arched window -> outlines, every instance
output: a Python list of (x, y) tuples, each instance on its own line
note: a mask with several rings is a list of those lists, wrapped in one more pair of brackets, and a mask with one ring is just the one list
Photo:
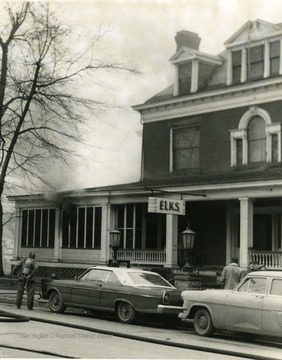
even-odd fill
[(258, 116), (254, 116), (256, 117), (251, 118), (248, 125), (248, 135), (247, 133), (248, 141), (248, 163), (262, 162), (266, 162), (266, 125), (264, 119)]
[(281, 123), (272, 123), (271, 118), (268, 112), (253, 105), (240, 119), (238, 129), (231, 130), (230, 140), (231, 142), (231, 166), (244, 166), (253, 163), (259, 163), (263, 162), (270, 163), (281, 163), (282, 159), (282, 145), (281, 143), (282, 127)]

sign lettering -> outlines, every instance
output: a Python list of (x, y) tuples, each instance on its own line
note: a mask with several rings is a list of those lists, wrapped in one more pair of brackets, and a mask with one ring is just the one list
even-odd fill
[(185, 215), (185, 201), (181, 200), (177, 200), (161, 198), (149, 197), (148, 206), (148, 212), (161, 213), (165, 214), (180, 215)]

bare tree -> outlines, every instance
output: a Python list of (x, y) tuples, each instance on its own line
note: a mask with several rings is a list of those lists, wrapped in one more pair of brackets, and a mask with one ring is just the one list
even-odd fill
[(83, 120), (81, 108), (92, 108), (93, 103), (89, 100), (78, 95), (75, 88), (75, 84), (82, 76), (94, 71), (109, 70), (135, 71), (129, 67), (121, 64), (109, 63), (88, 57), (86, 61), (81, 52), (74, 57), (71, 47), (69, 30), (58, 20), (50, 10), (48, 3), (28, 2), (22, 3), (12, 4), (13, 8), (7, 3), (6, 8), (10, 24), (0, 34), (1, 59), (0, 86), (0, 159), (1, 164), (0, 175), (0, 275), (4, 274), (2, 254), (3, 230), (3, 207), (4, 191), (9, 177), (23, 175), (32, 179), (37, 178), (44, 182), (41, 166), (45, 158), (64, 158), (72, 152), (70, 142), (79, 141), (79, 127)]

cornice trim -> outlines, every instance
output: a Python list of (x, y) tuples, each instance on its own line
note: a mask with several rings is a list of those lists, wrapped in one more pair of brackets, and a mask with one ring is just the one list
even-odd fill
[(173, 99), (153, 104), (147, 104), (134, 106), (133, 109), (139, 112), (142, 116), (142, 123), (147, 123), (177, 118), (187, 116), (192, 116), (206, 113), (231, 109), (247, 106), (252, 106), (275, 101), (282, 100), (282, 78), (275, 81), (271, 80), (253, 84), (238, 85), (237, 87), (229, 87), (222, 90), (211, 91), (204, 93), (190, 95), (190, 96)]

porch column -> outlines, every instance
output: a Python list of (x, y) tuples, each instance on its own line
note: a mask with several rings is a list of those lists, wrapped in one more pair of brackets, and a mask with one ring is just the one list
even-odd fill
[(61, 254), (62, 234), (62, 212), (61, 208), (56, 208), (55, 211), (55, 232), (54, 237), (55, 235), (54, 242), (54, 260), (57, 261), (61, 260)]
[(249, 248), (253, 246), (253, 201), (248, 198), (240, 198), (240, 255), (240, 266), (247, 269), (249, 262)]
[(101, 232), (101, 251), (100, 260), (105, 263), (107, 263), (108, 259), (110, 258), (109, 253), (109, 231), (111, 230), (110, 217), (110, 204), (105, 204), (107, 205), (102, 205), (102, 211)]
[(178, 222), (178, 217), (177, 215), (173, 215), (167, 214), (166, 217), (166, 262), (164, 266), (167, 267), (177, 267), (177, 244)]
[(21, 238), (21, 224), (22, 220), (20, 208), (16, 207), (15, 212), (16, 216), (15, 227), (15, 239), (14, 246), (13, 259), (18, 259), (20, 256)]
[(226, 259), (227, 263), (231, 263), (230, 262), (232, 255), (233, 242), (232, 239), (232, 209), (230, 206), (227, 208), (226, 221)]

